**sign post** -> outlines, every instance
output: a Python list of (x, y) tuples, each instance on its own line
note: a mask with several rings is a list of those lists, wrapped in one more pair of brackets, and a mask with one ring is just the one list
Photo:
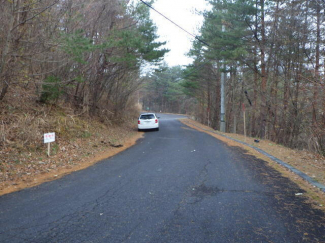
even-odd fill
[(48, 150), (47, 152), (49, 158), (50, 155), (50, 143), (55, 141), (55, 133), (45, 133), (44, 136), (44, 143), (47, 143), (48, 145)]

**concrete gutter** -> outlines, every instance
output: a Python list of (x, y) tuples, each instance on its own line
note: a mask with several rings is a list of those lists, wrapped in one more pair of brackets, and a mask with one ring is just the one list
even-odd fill
[(322, 191), (325, 192), (325, 185), (322, 184), (316, 181), (304, 173), (300, 171), (294, 167), (271, 155), (261, 149), (251, 145), (245, 142), (232, 138), (228, 136), (215, 131), (205, 129), (197, 126), (193, 124), (190, 124), (198, 128), (208, 132), (211, 132), (242, 144), (254, 149), (255, 150), (266, 156), (275, 162), (281, 165), (289, 170), (302, 178), (312, 185), (318, 188)]

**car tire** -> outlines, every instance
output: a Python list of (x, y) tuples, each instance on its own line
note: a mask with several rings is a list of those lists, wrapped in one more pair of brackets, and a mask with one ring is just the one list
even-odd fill
[(159, 127), (155, 129), (157, 130), (155, 131), (159, 131)]

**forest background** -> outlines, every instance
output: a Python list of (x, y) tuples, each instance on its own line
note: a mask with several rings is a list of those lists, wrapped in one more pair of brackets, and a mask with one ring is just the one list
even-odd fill
[[(151, 70), (157, 69), (167, 50), (163, 48), (164, 43), (157, 41), (156, 28), (150, 18), (149, 9), (144, 4), (119, 0), (0, 0), (0, 170), (0, 189), (14, 187), (22, 181), (33, 184), (38, 176), (56, 171), (61, 168), (70, 169), (109, 148), (122, 147), (127, 139), (135, 135), (136, 118), (140, 112), (136, 93), (143, 81), (141, 74), (142, 67), (150, 64)], [(50, 157), (47, 156), (47, 149), (43, 141), (44, 133), (54, 132), (56, 137), (50, 148)]]
[[(137, 103), (133, 95), (143, 81), (140, 76), (141, 67), (149, 63), (153, 66), (161, 61), (167, 50), (160, 48), (164, 43), (156, 42), (156, 28), (149, 17), (149, 9), (143, 4), (130, 5), (127, 1), (112, 0), (108, 1), (98, 0), (89, 1), (81, 0), (50, 0), (46, 1), (34, 0), (18, 0), (13, 1), (1, 0), (0, 5), (0, 38), (0, 85), (1, 129), (0, 146), (8, 146), (14, 143), (18, 146), (29, 148), (37, 148), (44, 132), (51, 129), (56, 130), (59, 136), (64, 136), (72, 132), (63, 126), (59, 129), (46, 125), (44, 119), (61, 109), (69, 107), (72, 112), (69, 117), (81, 117), (98, 120), (107, 124), (114, 124), (134, 116), (134, 112), (139, 112), (134, 108)], [(27, 106), (31, 109), (24, 110)]]
[(225, 77), (225, 111), (226, 132), (244, 134), (244, 111), (246, 120), (246, 133), (252, 137), (268, 139), (291, 148), (306, 149), (325, 155), (325, 80), (324, 76), (325, 66), (325, 1), (320, 0), (306, 1), (290, 1), (274, 0), (270, 1), (256, 0), (242, 0), (232, 1), (213, 0), (208, 1), (213, 8), (202, 13), (204, 17), (204, 22), (200, 30), (200, 34), (194, 42), (188, 55), (194, 59), (193, 63), (184, 69), (180, 67), (166, 68), (165, 72), (154, 74), (145, 91), (144, 107), (152, 107), (156, 110), (191, 114), (199, 121), (219, 131), (220, 125), (221, 76)]
[[(194, 59), (192, 65), (171, 67), (162, 62), (165, 53), (164, 42), (157, 42), (156, 28), (150, 18), (149, 7), (138, 2), (118, 0), (0, 0), (0, 157), (0, 169), (1, 181), (12, 181), (21, 174), (16, 168), (20, 168), (27, 175), (34, 168), (47, 164), (46, 171), (59, 165), (44, 158), (43, 133), (55, 132), (58, 139), (51, 152), (57, 154), (80, 146), (82, 140), (96, 138), (101, 145), (118, 145), (127, 132), (132, 131), (141, 107), (149, 111), (180, 113), (189, 115), (199, 122), (218, 130), (220, 126), (221, 76), (225, 77), (225, 111), (226, 132), (244, 134), (244, 111), (246, 120), (246, 132), (249, 136), (273, 141), (291, 148), (306, 149), (319, 155), (325, 155), (325, 81), (324, 77), (325, 47), (325, 0), (301, 1), (261, 0), (238, 0), (234, 1), (210, 0), (211, 9), (201, 13), (204, 17), (204, 22), (188, 55)], [(118, 134), (110, 134), (103, 138), (105, 129), (110, 131), (117, 127)], [(143, 74), (144, 67), (151, 67), (151, 73)]]

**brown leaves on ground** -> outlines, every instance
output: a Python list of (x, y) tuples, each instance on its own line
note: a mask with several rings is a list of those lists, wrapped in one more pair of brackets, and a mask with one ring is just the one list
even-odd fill
[(6, 148), (0, 151), (1, 162), (0, 167), (0, 195), (22, 189), (26, 187), (34, 186), (46, 181), (52, 180), (71, 172), (83, 169), (99, 161), (114, 155), (122, 151), (135, 144), (136, 140), (142, 136), (142, 133), (138, 133), (133, 124), (125, 124), (120, 127), (106, 128), (97, 127), (93, 125), (92, 129), (94, 129), (98, 132), (86, 138), (78, 138), (72, 141), (61, 139), (57, 139), (57, 141), (51, 144), (51, 154), (49, 158), (47, 155), (47, 145), (43, 144), (42, 150), (35, 152), (24, 151), (19, 153), (16, 148)]
[[(129, 122), (125, 122), (117, 125), (110, 121), (105, 123), (97, 118), (92, 118), (75, 115), (73, 111), (67, 107), (56, 105), (43, 105), (33, 102), (34, 99), (28, 99), (29, 95), (25, 93), (25, 97), (22, 93), (17, 95), (21, 96), (24, 102), (15, 103), (15, 100), (9, 100), (0, 104), (0, 195), (19, 190), (23, 188), (37, 185), (45, 181), (52, 180), (68, 173), (85, 168), (96, 162), (109, 157), (133, 145), (142, 134), (137, 132), (136, 119), (128, 118)], [(56, 132), (56, 141), (51, 144), (51, 154), (49, 158), (47, 155), (47, 144), (43, 144), (43, 133)]]

